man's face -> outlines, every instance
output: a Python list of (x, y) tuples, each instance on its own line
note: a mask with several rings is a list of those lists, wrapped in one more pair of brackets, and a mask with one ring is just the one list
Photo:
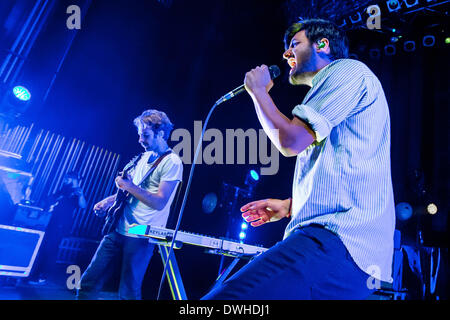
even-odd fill
[(155, 149), (156, 143), (155, 134), (151, 128), (147, 126), (142, 126), (138, 129), (139, 141), (139, 142), (143, 148), (147, 151), (150, 151)]
[(75, 177), (66, 176), (63, 181), (63, 185), (67, 186), (67, 187), (71, 186), (70, 187), (74, 188), (78, 187), (78, 179), (74, 178)]
[(147, 151), (152, 151), (159, 152), (164, 146), (166, 142), (164, 139), (164, 134), (161, 130), (157, 133), (154, 132), (151, 127), (144, 125), (139, 128), (138, 131), (139, 138), (139, 142), (143, 148)]
[(292, 84), (302, 84), (302, 74), (309, 72), (314, 72), (316, 63), (315, 62), (316, 58), (314, 49), (308, 38), (307, 38), (304, 30), (296, 33), (289, 44), (289, 48), (284, 52), (283, 56), (291, 68), (289, 75), (289, 82)]

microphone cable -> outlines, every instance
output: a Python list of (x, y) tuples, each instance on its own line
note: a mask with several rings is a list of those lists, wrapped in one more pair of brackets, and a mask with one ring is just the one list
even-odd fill
[(183, 199), (175, 229), (173, 234), (172, 241), (165, 263), (158, 291), (157, 300), (159, 300), (162, 287), (169, 263), (170, 258), (173, 253), (174, 246), (181, 221), (187, 201), (187, 197), (190, 190), (193, 175), (198, 156), (200, 151), (203, 140), (204, 135), (208, 123), (212, 114), (218, 105), (224, 102), (219, 99), (213, 106), (210, 110), (207, 116), (204, 124), (202, 130), (200, 137), (193, 160), (191, 167), (190, 172)]
[[(176, 241), (176, 238), (187, 201), (187, 197), (190, 190), (193, 175), (198, 156), (202, 145), (203, 139), (206, 129), (208, 123), (212, 114), (218, 105), (230, 99), (244, 91), (245, 89), (244, 84), (219, 99), (215, 103), (210, 110), (205, 120), (200, 137), (193, 160), (191, 167), (190, 172), (183, 199), (175, 229), (173, 234), (172, 241), (164, 266), (164, 268), (160, 282), (158, 291), (157, 300), (159, 300), (162, 287), (169, 263), (171, 255), (173, 254), (174, 245)], [(269, 67), (269, 72), (272, 80), (276, 78), (280, 75), (280, 71), (279, 66), (273, 65)]]

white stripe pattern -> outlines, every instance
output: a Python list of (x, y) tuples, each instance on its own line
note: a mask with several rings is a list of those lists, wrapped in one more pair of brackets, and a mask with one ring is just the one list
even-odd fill
[(371, 270), (379, 270), (374, 277), (384, 281), (392, 282), (391, 276), (395, 222), (395, 209), (392, 186), (390, 160), (390, 121), (388, 105), (380, 82), (367, 66), (358, 61), (350, 59), (341, 59), (332, 62), (317, 73), (313, 80), (313, 85), (301, 103), (292, 110), (293, 115), (308, 123), (316, 134), (316, 141), (297, 156), (293, 185), (292, 219), (286, 229), (285, 238), (296, 228), (313, 223), (321, 224), (339, 236), (355, 262), (364, 272), (373, 275)]

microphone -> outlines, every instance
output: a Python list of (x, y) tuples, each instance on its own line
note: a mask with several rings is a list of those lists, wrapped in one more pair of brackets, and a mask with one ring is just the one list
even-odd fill
[[(217, 105), (226, 101), (245, 91), (245, 86), (243, 83), (242, 85), (236, 88), (220, 98), (216, 103)], [(269, 70), (270, 76), (272, 80), (276, 78), (280, 75), (281, 71), (277, 65), (273, 65), (269, 67)]]

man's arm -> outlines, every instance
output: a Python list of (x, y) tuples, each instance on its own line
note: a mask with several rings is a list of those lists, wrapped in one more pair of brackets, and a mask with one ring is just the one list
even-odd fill
[(109, 209), (113, 204), (116, 199), (116, 194), (114, 194), (100, 201), (94, 205), (94, 211), (105, 211)]
[(146, 205), (157, 210), (162, 210), (167, 204), (173, 191), (174, 191), (179, 181), (176, 180), (172, 181), (162, 181), (159, 187), (158, 192), (154, 193), (148, 191), (136, 185), (130, 180), (123, 179), (122, 177), (116, 178), (116, 183), (119, 188), (127, 191), (140, 201)]
[(280, 152), (285, 156), (295, 156), (304, 150), (315, 141), (315, 133), (302, 121), (296, 117), (291, 120), (279, 111), (268, 92), (272, 85), (269, 72), (267, 66), (262, 66), (252, 70), (246, 74), (245, 83), (246, 88), (250, 95), (254, 103), (257, 115), (260, 122), (267, 135)]

